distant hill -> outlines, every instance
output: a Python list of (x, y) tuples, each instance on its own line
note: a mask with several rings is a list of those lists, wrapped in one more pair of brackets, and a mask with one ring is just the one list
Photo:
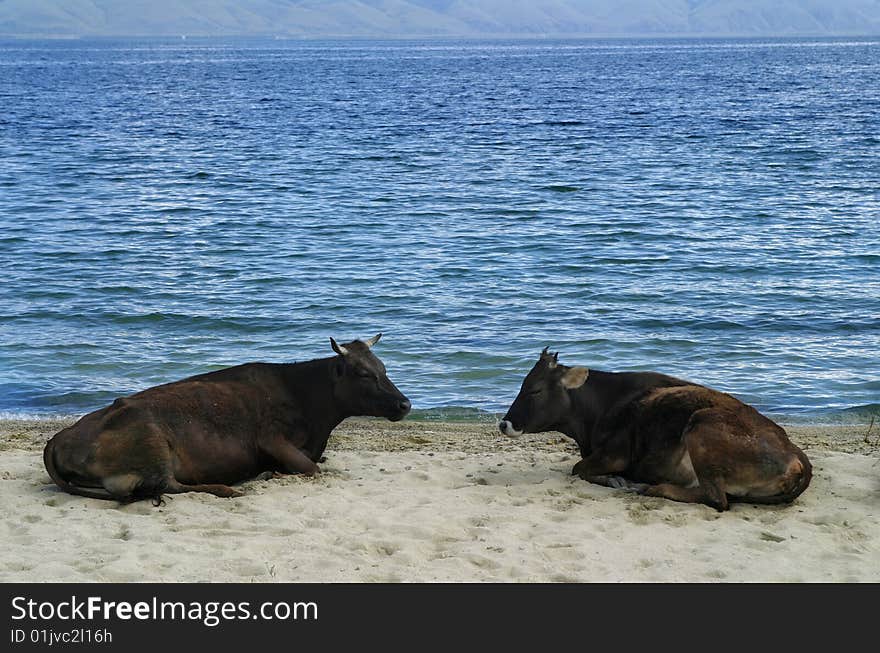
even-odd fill
[(0, 36), (215, 36), (252, 35), (294, 37), (516, 36), (607, 35), (801, 35), (880, 34), (880, 0), (0, 0)]

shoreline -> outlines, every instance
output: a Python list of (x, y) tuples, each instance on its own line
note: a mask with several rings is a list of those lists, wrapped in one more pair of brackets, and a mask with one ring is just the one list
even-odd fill
[(53, 484), (43, 466), (42, 449), (49, 437), (73, 420), (0, 420), (0, 490), (6, 499), (0, 507), (0, 582), (796, 582), (880, 582), (880, 428), (874, 428), (865, 442), (866, 427), (786, 427), (791, 437), (809, 456), (815, 469), (811, 486), (791, 505), (734, 504), (725, 514), (700, 504), (684, 504), (589, 484), (569, 474), (579, 455), (573, 441), (555, 432), (507, 438), (492, 423), (392, 422), (376, 419), (349, 419), (333, 431), (319, 476), (250, 480), (237, 486), (245, 495), (227, 500), (201, 493), (168, 495), (158, 508), (147, 501), (126, 504), (69, 495)]
[[(805, 409), (775, 412), (768, 408), (750, 404), (765, 416), (782, 425), (832, 426), (867, 425), (880, 419), (880, 402), (844, 407)], [(497, 422), (505, 413), (510, 404), (493, 408), (458, 405), (442, 405), (430, 407), (414, 407), (408, 415), (405, 421), (424, 422)], [(54, 421), (75, 420), (89, 413), (112, 403), (111, 401), (98, 401), (89, 407), (77, 409), (49, 411), (18, 409), (0, 409), (0, 421)], [(126, 395), (114, 392), (113, 399)], [(353, 419), (374, 419), (368, 417)]]
[[(380, 418), (360, 418), (347, 418), (333, 432), (328, 443), (328, 450), (411, 451), (443, 451), (454, 450), (469, 453), (527, 446), (550, 450), (559, 450), (566, 447), (576, 453), (577, 449), (572, 440), (557, 432), (529, 434), (513, 438), (500, 434), (494, 421), (481, 421), (405, 420), (393, 423)], [(880, 456), (880, 424), (827, 425), (823, 424), (781, 424), (793, 442), (806, 451), (816, 448), (858, 454)], [(0, 419), (0, 452), (10, 448), (39, 449), (58, 431), (73, 424), (79, 418), (48, 418), (44, 419)]]

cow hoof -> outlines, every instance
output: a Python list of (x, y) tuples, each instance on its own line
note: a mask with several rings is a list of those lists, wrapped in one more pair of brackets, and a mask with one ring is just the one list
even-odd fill
[(322, 456), (317, 462), (321, 463), (325, 463), (327, 459), (325, 456)]
[(581, 476), (581, 469), (582, 471), (584, 461), (582, 460), (581, 460), (573, 466), (571, 473), (571, 475), (574, 475)]
[(630, 485), (628, 481), (622, 477), (618, 476), (608, 476), (608, 486), (615, 489), (628, 489)]

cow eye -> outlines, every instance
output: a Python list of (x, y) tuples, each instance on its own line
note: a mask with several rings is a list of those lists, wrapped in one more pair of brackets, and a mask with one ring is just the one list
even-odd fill
[(360, 377), (367, 378), (368, 378), (372, 376), (371, 372), (365, 369), (357, 369), (356, 371), (356, 375)]
[(528, 390), (526, 394), (530, 396), (532, 395), (536, 395), (542, 392), (543, 388), (535, 388), (537, 389)]

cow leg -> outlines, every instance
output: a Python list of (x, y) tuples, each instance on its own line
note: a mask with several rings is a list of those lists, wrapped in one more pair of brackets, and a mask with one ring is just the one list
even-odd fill
[(683, 432), (682, 441), (685, 449), (683, 461), (688, 461), (693, 470), (692, 474), (681, 471), (687, 467), (686, 463), (679, 463), (679, 483), (666, 482), (648, 486), (641, 493), (647, 496), (660, 497), (679, 502), (690, 503), (701, 503), (722, 511), (728, 510), (729, 504), (725, 486), (725, 470), (736, 464), (736, 456), (731, 456), (726, 444), (727, 436), (724, 429), (720, 428), (715, 415), (717, 409), (705, 409), (694, 413)]
[(631, 492), (643, 492), (648, 486), (648, 484), (635, 482), (618, 475), (607, 474), (609, 475), (598, 475), (590, 476), (583, 479), (592, 483), (615, 489), (619, 489)]
[(323, 455), (327, 445), (329, 439), (329, 435), (318, 448), (314, 454), (314, 460), (320, 463), (326, 462), (326, 457)]
[(148, 427), (106, 431), (99, 434), (94, 447), (94, 463), (92, 467), (93, 473), (99, 477), (99, 483), (112, 498), (122, 503), (127, 503), (148, 498), (157, 498), (167, 491), (169, 479), (173, 481), (170, 449), (161, 434)]
[(264, 451), (277, 461), (285, 472), (289, 474), (303, 474), (307, 476), (313, 476), (320, 471), (316, 463), (309, 458), (305, 453), (285, 439), (279, 437), (262, 444)]
[(627, 468), (627, 461), (623, 456), (609, 455), (602, 451), (597, 451), (577, 463), (573, 468), (571, 473), (586, 481), (608, 487), (620, 489), (637, 489), (639, 486), (618, 475)]
[(150, 484), (150, 489), (146, 489), (142, 476), (135, 474), (121, 474), (103, 479), (103, 486), (112, 497), (124, 503), (139, 499), (146, 498), (152, 494), (156, 499), (164, 493), (172, 494), (190, 492), (205, 492), (223, 498), (242, 496), (242, 493), (228, 486), (220, 484), (202, 484), (188, 485), (180, 483), (174, 478), (167, 479), (164, 483)]
[(729, 506), (726, 494), (713, 484), (703, 483), (696, 487), (685, 487), (669, 483), (650, 485), (645, 486), (639, 491), (646, 496), (660, 497), (679, 502), (690, 503), (702, 503), (715, 508), (719, 511), (726, 511)]
[(220, 484), (199, 484), (189, 485), (180, 483), (175, 479), (171, 479), (166, 485), (164, 492), (169, 494), (191, 492), (202, 492), (212, 494), (219, 497), (225, 498), (238, 497), (243, 496), (243, 493), (226, 485)]
[(127, 503), (133, 500), (135, 491), (143, 484), (143, 477), (135, 473), (121, 473), (103, 478), (101, 481), (103, 488), (109, 493), (111, 497), (123, 503)]
[(102, 479), (102, 485), (113, 497), (122, 502), (127, 502), (148, 498), (159, 500), (162, 494), (172, 494), (188, 492), (205, 492), (220, 497), (242, 496), (240, 492), (221, 484), (197, 484), (189, 485), (181, 483), (174, 476), (173, 454), (161, 432), (149, 430), (145, 433), (134, 431), (108, 436), (102, 440), (99, 454), (103, 468), (113, 471)]

